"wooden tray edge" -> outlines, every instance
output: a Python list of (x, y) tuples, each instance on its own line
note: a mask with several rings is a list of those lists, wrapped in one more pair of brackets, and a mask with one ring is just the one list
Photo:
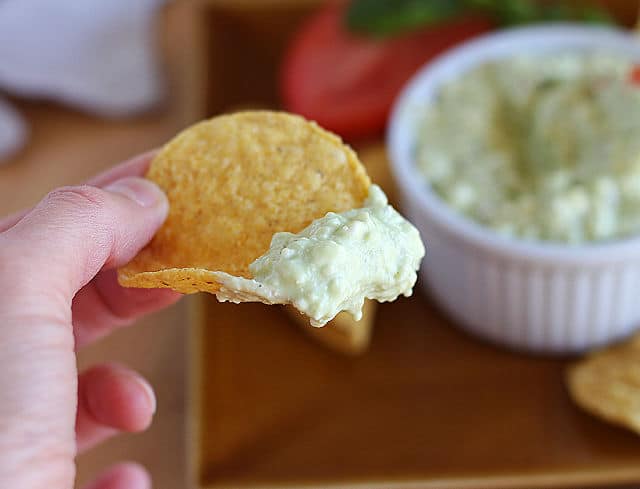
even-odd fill
[(455, 478), (456, 477), (427, 480), (402, 481), (392, 480), (367, 482), (310, 484), (290, 482), (283, 484), (254, 485), (254, 484), (230, 485), (226, 483), (198, 486), (197, 489), (344, 489), (553, 489), (572, 489), (578, 487), (586, 489), (606, 486), (637, 483), (640, 479), (640, 468), (636, 469), (627, 469), (613, 470), (608, 473), (578, 471), (574, 473), (559, 472), (542, 475), (532, 475), (518, 474), (499, 476)]

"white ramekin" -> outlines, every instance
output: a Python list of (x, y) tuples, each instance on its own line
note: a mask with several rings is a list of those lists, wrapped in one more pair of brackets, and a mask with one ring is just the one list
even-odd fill
[(602, 345), (630, 334), (640, 323), (640, 237), (608, 243), (579, 246), (528, 242), (502, 237), (453, 211), (431, 191), (415, 168), (414, 161), (419, 118), (442, 84), (457, 77), (482, 62), (524, 53), (540, 53), (571, 49), (594, 49), (622, 54), (640, 62), (640, 42), (631, 35), (616, 29), (570, 24), (550, 24), (502, 31), (479, 38), (450, 51), (418, 72), (403, 90), (394, 107), (388, 133), (388, 145), (394, 175), (401, 191), (401, 204), (406, 214), (419, 229), (426, 244), (427, 254), (420, 271), (421, 281), (444, 310), (466, 329), (487, 339), (516, 348), (539, 352), (576, 352)]

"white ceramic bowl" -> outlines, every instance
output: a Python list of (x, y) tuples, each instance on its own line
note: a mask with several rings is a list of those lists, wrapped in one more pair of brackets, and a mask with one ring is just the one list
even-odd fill
[(640, 324), (640, 237), (607, 243), (578, 246), (527, 242), (503, 237), (457, 213), (433, 193), (415, 168), (414, 161), (419, 119), (441, 85), (483, 62), (525, 53), (540, 53), (571, 49), (611, 51), (640, 61), (640, 42), (631, 35), (615, 29), (571, 24), (551, 24), (502, 31), (473, 40), (445, 54), (418, 72), (403, 90), (394, 107), (388, 133), (388, 144), (393, 172), (401, 191), (403, 210), (420, 230), (428, 251), (421, 269), (421, 281), (437, 301), (461, 326), (483, 337), (515, 348), (541, 352), (575, 352), (595, 347), (628, 335)]

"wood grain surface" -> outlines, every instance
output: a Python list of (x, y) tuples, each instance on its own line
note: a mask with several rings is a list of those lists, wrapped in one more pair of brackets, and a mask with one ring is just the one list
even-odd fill
[(204, 488), (284, 488), (303, 487), (328, 488), (525, 488), (558, 487), (573, 488), (640, 481), (640, 442), (636, 434), (609, 425), (582, 412), (569, 400), (562, 378), (567, 359), (535, 357), (498, 348), (465, 334), (440, 313), (419, 289), (414, 297), (379, 306), (369, 353), (351, 359), (323, 349), (298, 332), (288, 316), (275, 306), (219, 304), (212, 298), (201, 296), (201, 319), (190, 357), (193, 363), (195, 432), (192, 438), (197, 482)]

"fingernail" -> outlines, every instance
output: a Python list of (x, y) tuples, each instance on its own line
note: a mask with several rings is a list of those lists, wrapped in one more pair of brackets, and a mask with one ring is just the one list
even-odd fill
[(142, 178), (134, 177), (128, 177), (112, 183), (105, 187), (105, 190), (127, 197), (143, 207), (154, 207), (163, 204), (166, 200), (164, 193), (156, 185), (150, 181)]
[(140, 377), (135, 377), (135, 380), (145, 393), (149, 403), (152, 409), (152, 413), (155, 414), (157, 407), (157, 403), (156, 399), (155, 394), (152, 388), (147, 382), (147, 381)]

